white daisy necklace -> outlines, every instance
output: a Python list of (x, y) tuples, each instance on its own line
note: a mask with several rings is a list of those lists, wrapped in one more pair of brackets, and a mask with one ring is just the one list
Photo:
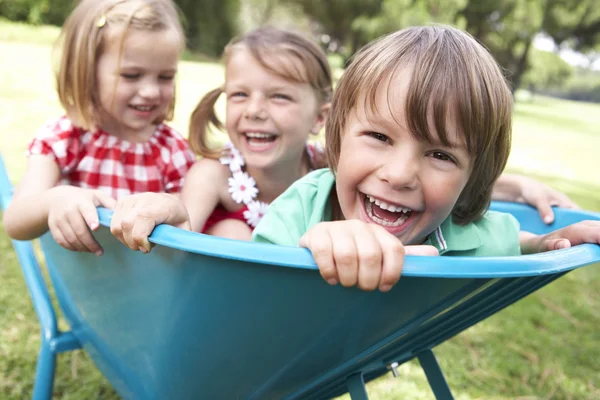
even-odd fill
[[(232, 143), (228, 141), (225, 145), (223, 153), (219, 160), (224, 165), (228, 165), (232, 175), (228, 180), (228, 191), (236, 203), (246, 205), (247, 209), (242, 213), (245, 218), (249, 226), (256, 227), (267, 211), (268, 203), (262, 202), (256, 199), (259, 192), (253, 177), (243, 170), (245, 163), (242, 155)], [(318, 145), (314, 148), (307, 143), (307, 150), (311, 164), (315, 165), (316, 152), (322, 151), (322, 147)]]

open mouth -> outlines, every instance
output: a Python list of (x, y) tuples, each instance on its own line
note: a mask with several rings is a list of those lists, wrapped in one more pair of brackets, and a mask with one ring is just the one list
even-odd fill
[(137, 105), (130, 105), (129, 107), (137, 111), (142, 112), (148, 112), (152, 111), (155, 107), (156, 106)]
[(365, 209), (368, 217), (376, 223), (385, 227), (389, 227), (393, 228), (401, 226), (409, 219), (412, 214), (413, 210), (403, 207), (397, 205), (389, 204), (385, 202), (368, 195), (364, 194), (364, 199)]
[(255, 148), (267, 148), (273, 144), (277, 139), (277, 135), (272, 134), (268, 133), (256, 132), (248, 132), (243, 134), (249, 146)]

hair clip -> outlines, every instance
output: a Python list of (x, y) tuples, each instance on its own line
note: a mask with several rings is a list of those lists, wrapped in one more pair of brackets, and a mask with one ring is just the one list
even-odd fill
[(106, 23), (106, 15), (102, 15), (98, 20), (96, 25), (98, 26), (96, 27), (102, 28)]

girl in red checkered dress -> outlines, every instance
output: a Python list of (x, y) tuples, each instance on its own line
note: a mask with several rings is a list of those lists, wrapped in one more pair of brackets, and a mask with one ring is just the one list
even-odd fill
[[(318, 148), (306, 145), (309, 133), (318, 133), (323, 126), (328, 113), (331, 94), (331, 75), (326, 56), (320, 48), (300, 35), (277, 29), (258, 29), (232, 41), (225, 49), (225, 84), (207, 94), (198, 105), (190, 120), (190, 145), (203, 158), (196, 162), (187, 175), (181, 198), (167, 195), (145, 194), (134, 195), (119, 201), (112, 219), (111, 230), (116, 237), (132, 249), (146, 252), (151, 249), (147, 238), (156, 224), (165, 223), (200, 232), (237, 239), (248, 240), (253, 229), (267, 210), (267, 205), (307, 172), (324, 165), (323, 154)], [(540, 209), (549, 209), (550, 202), (568, 206), (573, 204), (566, 196), (528, 178), (513, 175), (501, 177), (496, 187), (495, 199), (518, 200), (540, 205)], [(210, 124), (218, 129), (225, 128), (230, 141), (225, 147), (215, 148), (209, 144), (208, 133)], [(223, 93), (226, 99), (226, 117), (224, 125), (220, 123), (214, 111), (214, 104)]]
[(47, 122), (37, 133), (28, 148), (28, 167), (4, 216), (4, 224), (9, 236), (21, 240), (33, 239), (49, 229), (57, 242), (68, 249), (102, 254), (102, 250), (89, 231), (99, 228), (96, 206), (113, 208), (117, 200), (133, 193), (148, 192), (178, 193), (183, 185), (183, 178), (195, 159), (184, 138), (162, 122), (172, 118), (174, 106), (174, 80), (180, 54), (184, 47), (184, 36), (174, 4), (166, 0), (83, 0), (73, 11), (62, 29), (62, 52), (57, 73), (57, 90), (65, 115)]

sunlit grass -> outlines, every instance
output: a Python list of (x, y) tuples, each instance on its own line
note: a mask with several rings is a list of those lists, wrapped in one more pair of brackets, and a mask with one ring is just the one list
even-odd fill
[[(597, 328), (600, 324), (600, 271), (596, 265), (569, 274), (518, 303), (486, 320), (435, 349), (439, 361), (457, 399), (589, 399), (600, 398), (600, 334)], [(600, 148), (600, 106), (537, 97), (532, 101), (523, 98), (516, 105), (513, 146), (509, 169), (536, 177), (566, 192), (585, 208), (600, 211), (600, 182), (596, 170), (596, 149)], [(0, 21), (0, 126), (0, 150), (14, 182), (18, 181), (25, 169), (24, 151), (28, 142), (44, 121), (61, 113), (54, 89), (51, 63), (51, 45), (58, 32), (55, 28), (15, 25)], [(39, 327), (14, 253), (4, 232), (0, 227), (0, 399), (31, 398), (39, 340)], [(55, 388), (55, 399), (116, 398), (117, 396), (84, 352), (77, 352), (60, 355)], [(177, 108), (173, 126), (185, 135), (189, 116), (201, 95), (222, 83), (223, 71), (219, 64), (183, 61), (180, 66), (177, 93)], [(400, 366), (400, 378), (389, 375), (367, 385), (371, 399), (429, 399), (433, 397), (417, 361)]]

